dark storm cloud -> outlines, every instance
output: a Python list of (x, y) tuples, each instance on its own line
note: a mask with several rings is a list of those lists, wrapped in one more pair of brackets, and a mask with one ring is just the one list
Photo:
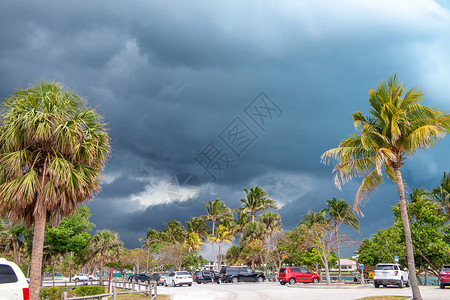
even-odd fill
[[(261, 185), (284, 206), (280, 210), (286, 228), (293, 228), (308, 209), (317, 210), (324, 207), (327, 198), (340, 197), (352, 202), (359, 181), (352, 182), (339, 191), (332, 184), (331, 166), (320, 165), (320, 155), (354, 130), (350, 114), (356, 110), (367, 111), (368, 90), (394, 72), (411, 87), (416, 84), (425, 88), (429, 95), (426, 104), (448, 110), (450, 106), (447, 101), (450, 60), (448, 53), (449, 11), (431, 0), (418, 3), (381, 1), (345, 1), (339, 4), (332, 1), (287, 1), (268, 3), (256, 1), (216, 3), (192, 0), (187, 6), (181, 2), (135, 1), (122, 2), (100, 1), (39, 1), (31, 2), (15, 1), (0, 4), (0, 97), (7, 97), (17, 88), (26, 87), (43, 78), (60, 82), (84, 97), (104, 116), (111, 133), (112, 154), (104, 173), (103, 191), (89, 203), (97, 229), (110, 228), (119, 232), (129, 247), (135, 247), (149, 226), (161, 229), (161, 222), (176, 219), (184, 220), (204, 213), (202, 202), (220, 198), (233, 207), (240, 205), (244, 187)], [(239, 157), (235, 156), (228, 170), (213, 182), (195, 162), (194, 157), (212, 140), (229, 152), (218, 136), (237, 116), (254, 129), (258, 137)], [(406, 182), (411, 186), (434, 187), (450, 164), (446, 149), (450, 146), (447, 139), (431, 151), (408, 160), (404, 169)], [(202, 195), (194, 207), (175, 209), (167, 194), (167, 184), (179, 172), (191, 172), (202, 181)], [(393, 219), (390, 208), (397, 198), (388, 186), (375, 193), (367, 206), (366, 217), (362, 222), (361, 236), (366, 236), (380, 227), (389, 226)], [(244, 109), (263, 90), (284, 112), (269, 123), (265, 132), (261, 130), (244, 114)]]

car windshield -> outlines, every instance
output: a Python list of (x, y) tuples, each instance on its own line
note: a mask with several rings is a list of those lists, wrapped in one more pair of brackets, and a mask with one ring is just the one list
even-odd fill
[(177, 275), (191, 275), (187, 272), (177, 272)]
[(442, 271), (450, 271), (450, 265), (446, 266), (443, 266)]
[(285, 268), (281, 268), (279, 271), (279, 273), (285, 273), (286, 269)]
[(377, 265), (375, 268), (375, 270), (393, 270), (395, 269), (394, 266), (395, 265)]
[(160, 276), (166, 276), (170, 273), (159, 273)]

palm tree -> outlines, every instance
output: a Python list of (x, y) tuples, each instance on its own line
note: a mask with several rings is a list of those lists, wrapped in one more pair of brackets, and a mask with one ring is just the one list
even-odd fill
[[(265, 242), (265, 247), (268, 251), (268, 257), (273, 256), (276, 250), (277, 246), (277, 242), (276, 235), (282, 232), (281, 216), (277, 213), (269, 211), (262, 213), (259, 217), (259, 222), (265, 226), (267, 234), (267, 238)], [(268, 269), (267, 267), (263, 267), (267, 278), (269, 278)], [(267, 257), (263, 258), (266, 262)], [(273, 268), (274, 264), (272, 264), (272, 269), (274, 272)]]
[(212, 222), (212, 235), (216, 234), (215, 233), (215, 226), (216, 222), (225, 220), (226, 219), (230, 219), (232, 218), (231, 214), (231, 210), (224, 202), (217, 198), (216, 200), (212, 201), (208, 201), (207, 203), (203, 202), (204, 207), (205, 206), (207, 213), (207, 215), (200, 216), (207, 222)]
[(149, 271), (150, 251), (152, 247), (152, 246), (161, 241), (161, 234), (157, 231), (151, 228), (150, 227), (147, 231), (146, 238), (139, 238), (139, 242), (140, 240), (143, 244), (142, 245), (143, 248), (147, 248), (147, 272), (149, 272)]
[(23, 221), (25, 226), (30, 227), (34, 224), (34, 228), (30, 283), (30, 300), (37, 300), (40, 287), (45, 224), (50, 220), (54, 226), (61, 222), (62, 217), (70, 215), (80, 203), (92, 198), (94, 194), (100, 190), (101, 172), (109, 152), (109, 138), (101, 118), (95, 110), (87, 108), (84, 100), (72, 92), (64, 91), (62, 85), (42, 81), (29, 89), (18, 90), (9, 98), (4, 100), (1, 106), (0, 125), (0, 213), (15, 223)]
[(200, 250), (202, 245), (204, 244), (201, 239), (199, 235), (195, 232), (188, 232), (186, 235), (185, 241), (184, 242), (187, 246), (189, 250), (189, 252), (192, 252), (194, 250)]
[(206, 240), (207, 238), (209, 228), (208, 227), (203, 219), (199, 217), (191, 217), (189, 221), (185, 221), (186, 227), (188, 233), (196, 233), (202, 240)]
[(422, 149), (426, 149), (432, 146), (450, 131), (450, 116), (437, 109), (427, 107), (420, 104), (424, 94), (420, 89), (414, 87), (405, 93), (405, 86), (401, 84), (396, 75), (389, 77), (388, 82), (383, 81), (379, 83), (377, 89), (369, 91), (370, 116), (365, 116), (359, 111), (353, 113), (354, 126), (361, 133), (352, 135), (342, 140), (337, 148), (326, 151), (322, 156), (322, 162), (329, 163), (332, 159), (337, 163), (334, 168), (335, 176), (335, 183), (339, 189), (341, 184), (356, 176), (365, 176), (355, 197), (354, 207), (357, 212), (362, 213), (359, 207), (382, 181), (383, 168), (388, 177), (396, 183), (399, 196), (399, 203), (404, 231), (406, 244), (408, 265), (414, 299), (422, 299), (416, 279), (414, 257), (410, 227), (408, 220), (404, 186), (401, 171), (401, 167), (408, 156), (413, 154)]
[(239, 208), (235, 209), (237, 212), (237, 214), (234, 220), (235, 224), (234, 228), (234, 232), (242, 237), (244, 227), (249, 223), (251, 219), (249, 214), (243, 212), (244, 207), (237, 207)]
[(311, 226), (317, 223), (323, 224), (327, 224), (330, 220), (326, 218), (326, 210), (323, 210), (316, 212), (309, 210), (305, 216), (304, 215), (302, 219), (298, 225), (302, 225)]
[(105, 229), (97, 232), (92, 239), (89, 247), (89, 251), (94, 258), (99, 262), (100, 266), (99, 283), (101, 287), (103, 284), (103, 272), (104, 264), (111, 258), (117, 255), (119, 251), (122, 246), (122, 243), (119, 239), (118, 234), (110, 230)]
[[(217, 221), (222, 221), (226, 219), (232, 219), (231, 210), (224, 202), (217, 198), (216, 200), (212, 201), (208, 201), (207, 203), (203, 202), (207, 212), (207, 215), (200, 216), (207, 222), (212, 222), (212, 230), (211, 234), (215, 236), (215, 225)], [(214, 245), (214, 243), (211, 244), (213, 255), (214, 263), (215, 265), (216, 259)]]
[(338, 229), (341, 224), (347, 225), (353, 228), (357, 231), (359, 231), (359, 222), (354, 213), (349, 203), (341, 199), (337, 199), (333, 197), (331, 200), (327, 200), (327, 208), (326, 210), (332, 220), (336, 238), (338, 238), (337, 245), (337, 254), (339, 273), (339, 283), (342, 279), (341, 273), (340, 252), (340, 244), (338, 232)]
[(254, 188), (250, 187), (250, 190), (244, 189), (247, 198), (241, 199), (241, 202), (244, 207), (243, 212), (246, 213), (250, 213), (252, 217), (252, 222), (254, 222), (256, 218), (256, 212), (269, 209), (277, 209), (278, 206), (276, 201), (269, 198), (267, 192), (264, 191), (262, 187), (257, 186)]
[(222, 265), (222, 251), (223, 243), (231, 243), (234, 238), (234, 233), (225, 226), (226, 225), (220, 224), (217, 229), (217, 233), (214, 235), (210, 235), (209, 240), (210, 240), (212, 244), (217, 243), (219, 244), (218, 249), (218, 257), (219, 259), (218, 261), (219, 271)]
[(432, 193), (435, 198), (438, 202), (441, 210), (445, 216), (446, 218), (446, 222), (450, 222), (450, 174), (445, 172), (444, 171), (444, 175), (441, 181), (439, 186), (437, 188), (433, 189)]

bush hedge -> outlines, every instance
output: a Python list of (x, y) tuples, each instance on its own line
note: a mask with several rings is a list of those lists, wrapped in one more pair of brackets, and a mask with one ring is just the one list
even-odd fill
[[(60, 300), (64, 291), (68, 292), (68, 297), (78, 296), (79, 297), (92, 295), (103, 294), (105, 293), (105, 287), (99, 286), (87, 285), (83, 285), (74, 288), (74, 289), (66, 287), (59, 287), (55, 286), (51, 287), (44, 287), (40, 289), (39, 300)], [(100, 297), (96, 299), (102, 299)]]

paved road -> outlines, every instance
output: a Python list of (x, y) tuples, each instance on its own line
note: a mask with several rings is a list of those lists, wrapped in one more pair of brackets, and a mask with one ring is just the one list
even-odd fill
[[(406, 288), (400, 289), (395, 287), (381, 288), (376, 289), (371, 285), (367, 285), (363, 287), (330, 288), (325, 286), (317, 286), (298, 284), (294, 286), (282, 286), (278, 283), (267, 282), (263, 283), (240, 283), (235, 285), (231, 284), (198, 284), (194, 283), (192, 287), (185, 286), (179, 287), (158, 287), (158, 294), (168, 294), (173, 295), (173, 300), (226, 300), (231, 299), (254, 300), (275, 300), (302, 299), (321, 300), (325, 299), (344, 300), (357, 299), (370, 296), (387, 295), (412, 296), (411, 288)], [(450, 288), (442, 290), (435, 286), (424, 286), (420, 288), (423, 299), (437, 300), (438, 299), (450, 299)]]

